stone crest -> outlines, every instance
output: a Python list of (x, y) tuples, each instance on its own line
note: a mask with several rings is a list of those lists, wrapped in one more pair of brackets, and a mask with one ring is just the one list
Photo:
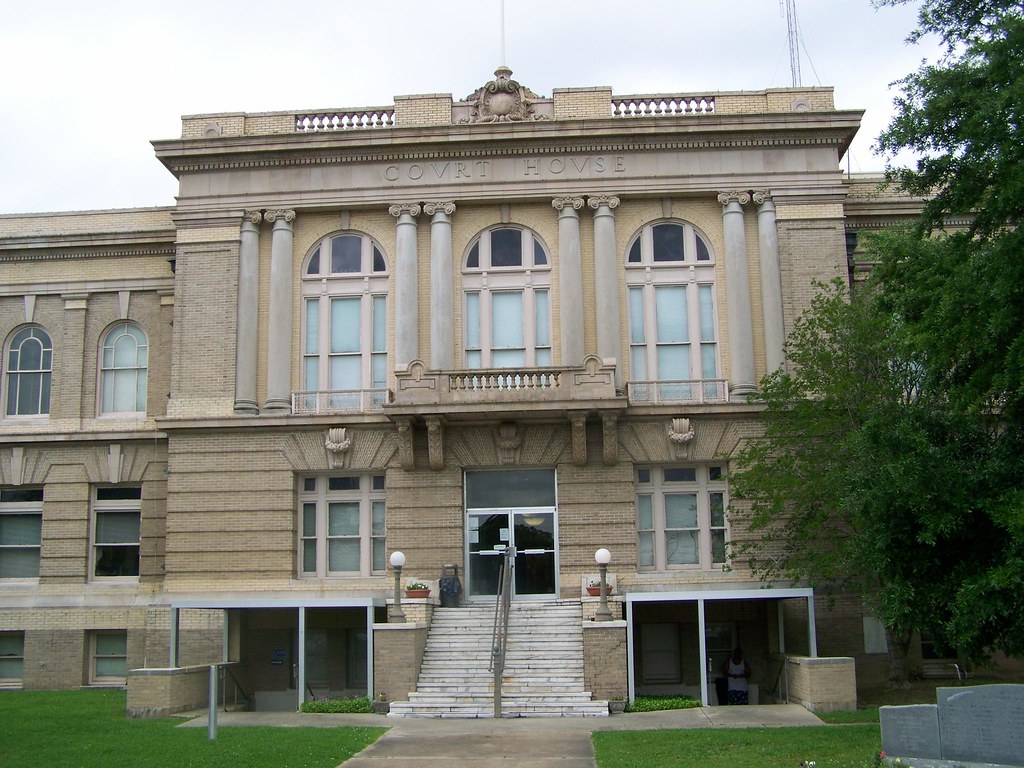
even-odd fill
[(501, 66), (495, 72), (495, 80), (489, 82), (468, 96), (464, 101), (472, 105), (471, 116), (460, 121), (466, 123), (519, 122), (549, 119), (544, 116), (536, 113), (533, 106), (534, 101), (540, 99), (538, 95), (511, 78), (512, 72), (507, 66)]

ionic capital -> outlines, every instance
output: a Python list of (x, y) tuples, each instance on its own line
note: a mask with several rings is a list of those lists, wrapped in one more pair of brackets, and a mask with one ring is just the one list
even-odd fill
[(242, 216), (245, 221), (255, 225), (259, 225), (263, 219), (263, 213), (258, 210), (246, 210)]
[(755, 203), (759, 205), (766, 203), (773, 203), (770, 190), (754, 190), (752, 194), (752, 198)]
[(743, 205), (750, 202), (750, 193), (743, 191), (727, 191), (719, 194), (717, 200), (723, 205), (727, 205), (731, 203), (736, 203)]
[(561, 212), (567, 209), (570, 211), (578, 211), (584, 206), (584, 198), (580, 197), (570, 197), (557, 197), (552, 200), (552, 206), (556, 209)]
[(454, 202), (449, 201), (447, 202), (427, 202), (423, 204), (423, 211), (428, 215), (432, 216), (436, 213), (440, 212), (450, 216), (455, 213), (456, 207)]
[(589, 207), (596, 210), (600, 207), (605, 206), (611, 209), (617, 208), (620, 202), (619, 197), (612, 195), (594, 195), (589, 197), (587, 203)]
[(263, 216), (267, 222), (274, 223), (279, 220), (289, 224), (295, 219), (296, 215), (294, 210), (283, 209), (267, 211)]
[(389, 212), (391, 216), (399, 217), (406, 214), (414, 217), (419, 215), (422, 209), (418, 203), (399, 203), (397, 204), (392, 204), (389, 208)]

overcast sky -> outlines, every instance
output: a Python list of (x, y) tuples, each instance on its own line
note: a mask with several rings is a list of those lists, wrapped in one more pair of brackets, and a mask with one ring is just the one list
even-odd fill
[[(492, 78), (501, 57), (500, 0), (272, 0), (30, 0), (5, 7), (0, 32), (0, 213), (173, 205), (177, 182), (155, 158), (150, 141), (180, 136), (180, 115), (232, 111), (258, 112), (391, 105), (396, 94), (449, 93), (459, 100)], [(519, 82), (545, 97), (558, 87), (611, 86), (615, 95), (756, 90), (791, 85), (786, 20), (782, 0), (506, 0), (506, 62)], [(915, 25), (916, 5), (875, 10), (869, 0), (797, 0), (800, 30), (802, 85), (834, 85), (837, 108), (868, 110), (852, 151), (852, 171), (881, 171), (885, 162), (871, 151), (873, 140), (890, 119), (895, 92), (888, 85), (916, 68), (922, 58), (937, 58), (933, 41), (909, 47), (903, 40)]]

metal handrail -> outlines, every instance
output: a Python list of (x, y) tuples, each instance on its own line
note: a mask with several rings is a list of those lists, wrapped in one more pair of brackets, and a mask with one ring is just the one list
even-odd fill
[(499, 589), (496, 598), (496, 606), (492, 639), (491, 669), (494, 677), (494, 718), (501, 718), (502, 692), (502, 680), (504, 671), (508, 632), (511, 597), (511, 589), (514, 568), (515, 548), (511, 546), (505, 548), (499, 576)]
[[(244, 701), (247, 710), (251, 708), (252, 704), (251, 697), (246, 692), (229, 666), (225, 664), (218, 665), (222, 680), (226, 682), (229, 678), (233, 684), (233, 691), (234, 699), (233, 706), (237, 707), (239, 693)], [(223, 711), (227, 712), (227, 685), (221, 685), (221, 706)]]

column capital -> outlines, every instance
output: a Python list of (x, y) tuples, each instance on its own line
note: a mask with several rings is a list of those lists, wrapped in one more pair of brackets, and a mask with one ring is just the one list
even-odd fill
[(736, 203), (742, 205), (746, 204), (750, 202), (750, 193), (743, 191), (727, 191), (719, 194), (717, 200), (723, 205), (727, 205), (732, 203)]
[(752, 198), (755, 203), (759, 205), (770, 204), (768, 205), (773, 205), (772, 195), (770, 190), (754, 190), (752, 193)]
[(584, 204), (584, 198), (580, 197), (575, 197), (567, 196), (565, 197), (557, 197), (552, 200), (552, 206), (560, 212), (570, 213), (581, 209)]
[(397, 217), (404, 215), (408, 215), (414, 217), (419, 215), (422, 209), (419, 203), (397, 203), (389, 206), (389, 211), (390, 215)]
[(439, 212), (450, 216), (456, 211), (456, 204), (451, 201), (444, 202), (438, 201), (436, 202), (425, 202), (423, 205), (423, 211), (428, 215), (432, 216)]
[(280, 209), (278, 210), (269, 210), (263, 215), (265, 220), (268, 222), (275, 223), (279, 221), (290, 224), (296, 217), (295, 211), (288, 209)]
[(618, 196), (612, 195), (593, 195), (588, 197), (587, 203), (589, 207), (596, 210), (603, 206), (612, 209), (618, 207), (620, 201)]
[(263, 215), (262, 211), (256, 210), (246, 210), (243, 214), (243, 224), (250, 224), (259, 225), (263, 219)]

